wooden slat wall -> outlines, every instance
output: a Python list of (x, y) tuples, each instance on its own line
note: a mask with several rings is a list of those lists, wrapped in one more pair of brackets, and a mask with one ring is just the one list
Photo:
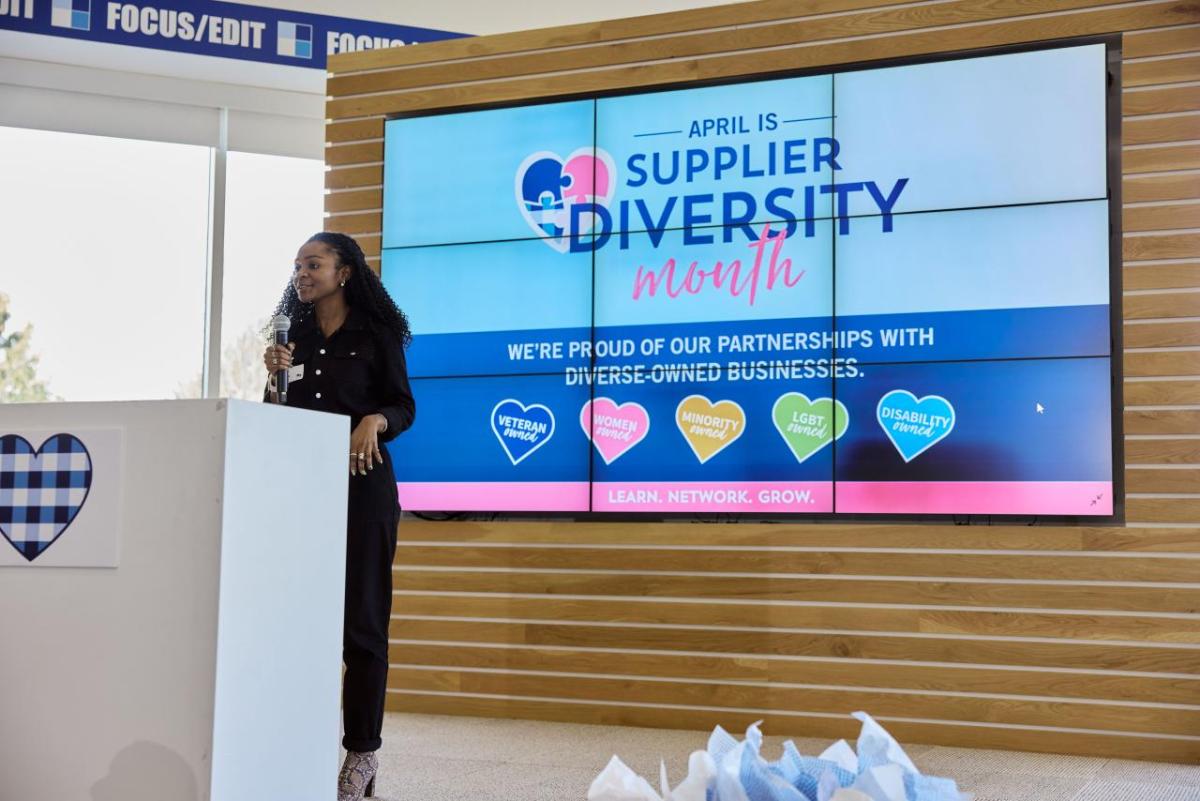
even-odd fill
[(337, 56), (329, 64), (327, 227), (356, 234), (375, 265), (379, 265), (383, 118), (390, 113), (455, 107), (963, 50), (1083, 35), (1123, 33), (1124, 338), (1127, 524), (1124, 528), (546, 523), (404, 523), (396, 562), (389, 709), (703, 729), (718, 723), (734, 729), (761, 717), (770, 733), (836, 737), (856, 730), (845, 714), (861, 707), (879, 716), (904, 741), (1181, 761), (1200, 760), (1200, 2), (1176, 0), (947, 0), (764, 0), (692, 11)]

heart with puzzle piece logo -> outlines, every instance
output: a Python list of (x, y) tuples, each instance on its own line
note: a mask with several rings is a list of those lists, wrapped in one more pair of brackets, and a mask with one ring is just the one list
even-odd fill
[(30, 563), (45, 552), (66, 530), (75, 519), (87, 498), (93, 476), (91, 456), (83, 442), (72, 434), (60, 433), (47, 438), (36, 450), (26, 438), (14, 434), (0, 435), (0, 534)]
[(596, 225), (596, 214), (585, 210), (573, 215), (572, 208), (586, 203), (607, 208), (612, 200), (617, 180), (617, 172), (611, 156), (599, 149), (586, 147), (577, 149), (565, 158), (549, 151), (539, 151), (528, 156), (517, 169), (515, 180), (516, 203), (525, 221), (536, 235), (549, 246), (562, 253), (568, 252), (573, 229), (577, 237), (588, 233)]

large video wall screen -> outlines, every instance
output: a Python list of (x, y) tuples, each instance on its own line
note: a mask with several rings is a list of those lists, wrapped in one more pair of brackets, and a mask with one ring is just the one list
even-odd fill
[(1113, 423), (1105, 45), (1096, 44), (821, 75), (392, 120), (386, 124), (382, 276), (416, 331), (408, 362), (420, 410), (415, 427), (391, 444), (402, 505), (409, 510), (635, 513), (1113, 515)]

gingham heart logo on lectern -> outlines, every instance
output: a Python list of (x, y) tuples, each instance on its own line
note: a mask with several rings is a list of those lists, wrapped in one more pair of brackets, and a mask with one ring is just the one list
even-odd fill
[(0, 533), (30, 563), (58, 539), (76, 517), (87, 497), (92, 479), (92, 467), (90, 455), (84, 443), (71, 434), (60, 433), (47, 438), (37, 450), (23, 437), (11, 434), (0, 436)]

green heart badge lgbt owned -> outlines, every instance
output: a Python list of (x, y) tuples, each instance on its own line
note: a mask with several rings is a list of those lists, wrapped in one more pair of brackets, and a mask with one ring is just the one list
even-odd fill
[(773, 406), (772, 415), (775, 427), (799, 463), (803, 462), (838, 438), (842, 437), (848, 428), (848, 411), (843, 403), (827, 397), (810, 400), (806, 395), (796, 392), (789, 392), (779, 397)]

